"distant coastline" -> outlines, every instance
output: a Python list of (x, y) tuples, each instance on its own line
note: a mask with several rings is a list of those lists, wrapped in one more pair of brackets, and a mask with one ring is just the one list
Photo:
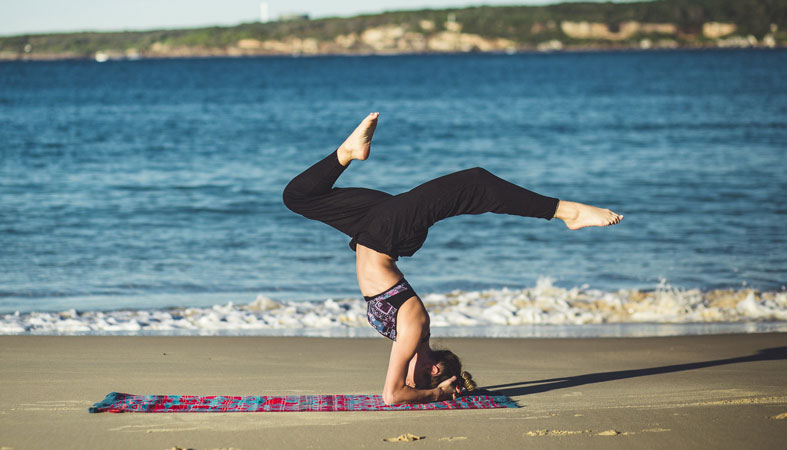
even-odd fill
[(787, 5), (779, 2), (747, 0), (703, 0), (697, 1), (664, 0), (632, 3), (567, 3), (542, 6), (478, 7), (454, 9), (386, 12), (382, 14), (312, 20), (306, 17), (282, 18), (278, 21), (250, 23), (229, 27), (131, 32), (93, 32), (27, 35), (0, 37), (0, 60), (38, 60), (83, 59), (100, 61), (158, 58), (229, 57), (284, 55), (370, 55), (490, 52), (503, 53), (630, 49), (722, 48), (774, 48), (787, 46)]
[(314, 52), (239, 52), (232, 49), (202, 49), (198, 48), (180, 49), (171, 52), (141, 53), (122, 53), (99, 51), (92, 55), (87, 55), (69, 52), (57, 53), (40, 53), (25, 55), (11, 55), (7, 53), (0, 53), (0, 63), (18, 61), (36, 62), (59, 61), (94, 61), (99, 62), (118, 61), (163, 60), (173, 59), (242, 58), (289, 57), (295, 58), (326, 57), (404, 56), (481, 54), (496, 55), (597, 52), (658, 51), (695, 51), (756, 50), (785, 49), (787, 45), (766, 46), (760, 45), (721, 45), (703, 45), (655, 46), (620, 45), (575, 45), (552, 49), (524, 47), (500, 49), (472, 50), (418, 51), (363, 52), (340, 51)]

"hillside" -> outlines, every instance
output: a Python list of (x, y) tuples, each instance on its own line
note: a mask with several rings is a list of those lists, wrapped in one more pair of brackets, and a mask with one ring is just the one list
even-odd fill
[(123, 59), (181, 57), (279, 55), (427, 53), (434, 52), (506, 52), (572, 49), (716, 47), (774, 47), (787, 45), (787, 3), (782, 0), (664, 0), (630, 3), (567, 3), (542, 6), (476, 7), (458, 9), (399, 11), (345, 18), (306, 19), (194, 29), (99, 33), (95, 32), (13, 36), (0, 38), (0, 59)]

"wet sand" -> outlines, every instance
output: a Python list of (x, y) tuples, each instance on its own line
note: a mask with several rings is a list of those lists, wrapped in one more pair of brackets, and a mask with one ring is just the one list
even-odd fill
[[(783, 448), (787, 433), (787, 334), (768, 334), (609, 339), (436, 339), (432, 343), (455, 350), (481, 386), (514, 397), (522, 408), (491, 410), (304, 413), (166, 414), (88, 414), (88, 407), (112, 391), (140, 394), (251, 395), (379, 393), (382, 387), (390, 345), (384, 338), (348, 339), (249, 337), (64, 337), (0, 336), (0, 449), (169, 449), (176, 447), (197, 449), (324, 448), (614, 448)], [(390, 443), (384, 440), (410, 434), (423, 439)]]

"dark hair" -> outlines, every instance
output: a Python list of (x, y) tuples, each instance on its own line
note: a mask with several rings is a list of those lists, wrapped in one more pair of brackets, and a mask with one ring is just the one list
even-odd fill
[(462, 387), (466, 391), (473, 391), (477, 386), (470, 373), (462, 370), (461, 362), (457, 356), (449, 350), (433, 350), (431, 356), (435, 364), (441, 368), (440, 373), (436, 375), (432, 375), (429, 388), (435, 388), (442, 382), (454, 376), (458, 377), (453, 385)]

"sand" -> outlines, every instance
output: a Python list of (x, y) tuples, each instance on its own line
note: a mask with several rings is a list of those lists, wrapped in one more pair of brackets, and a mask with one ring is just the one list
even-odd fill
[[(346, 339), (251, 337), (72, 337), (0, 336), (0, 449), (132, 449), (397, 448), (627, 448), (783, 448), (787, 435), (787, 333), (660, 338), (594, 339), (446, 339), (433, 342), (456, 351), (481, 385), (513, 397), (522, 408), (491, 410), (305, 413), (169, 414), (88, 414), (88, 407), (112, 391), (145, 394), (243, 395), (379, 393), (382, 388), (390, 344), (382, 338)], [(404, 434), (422, 439), (394, 441)]]

